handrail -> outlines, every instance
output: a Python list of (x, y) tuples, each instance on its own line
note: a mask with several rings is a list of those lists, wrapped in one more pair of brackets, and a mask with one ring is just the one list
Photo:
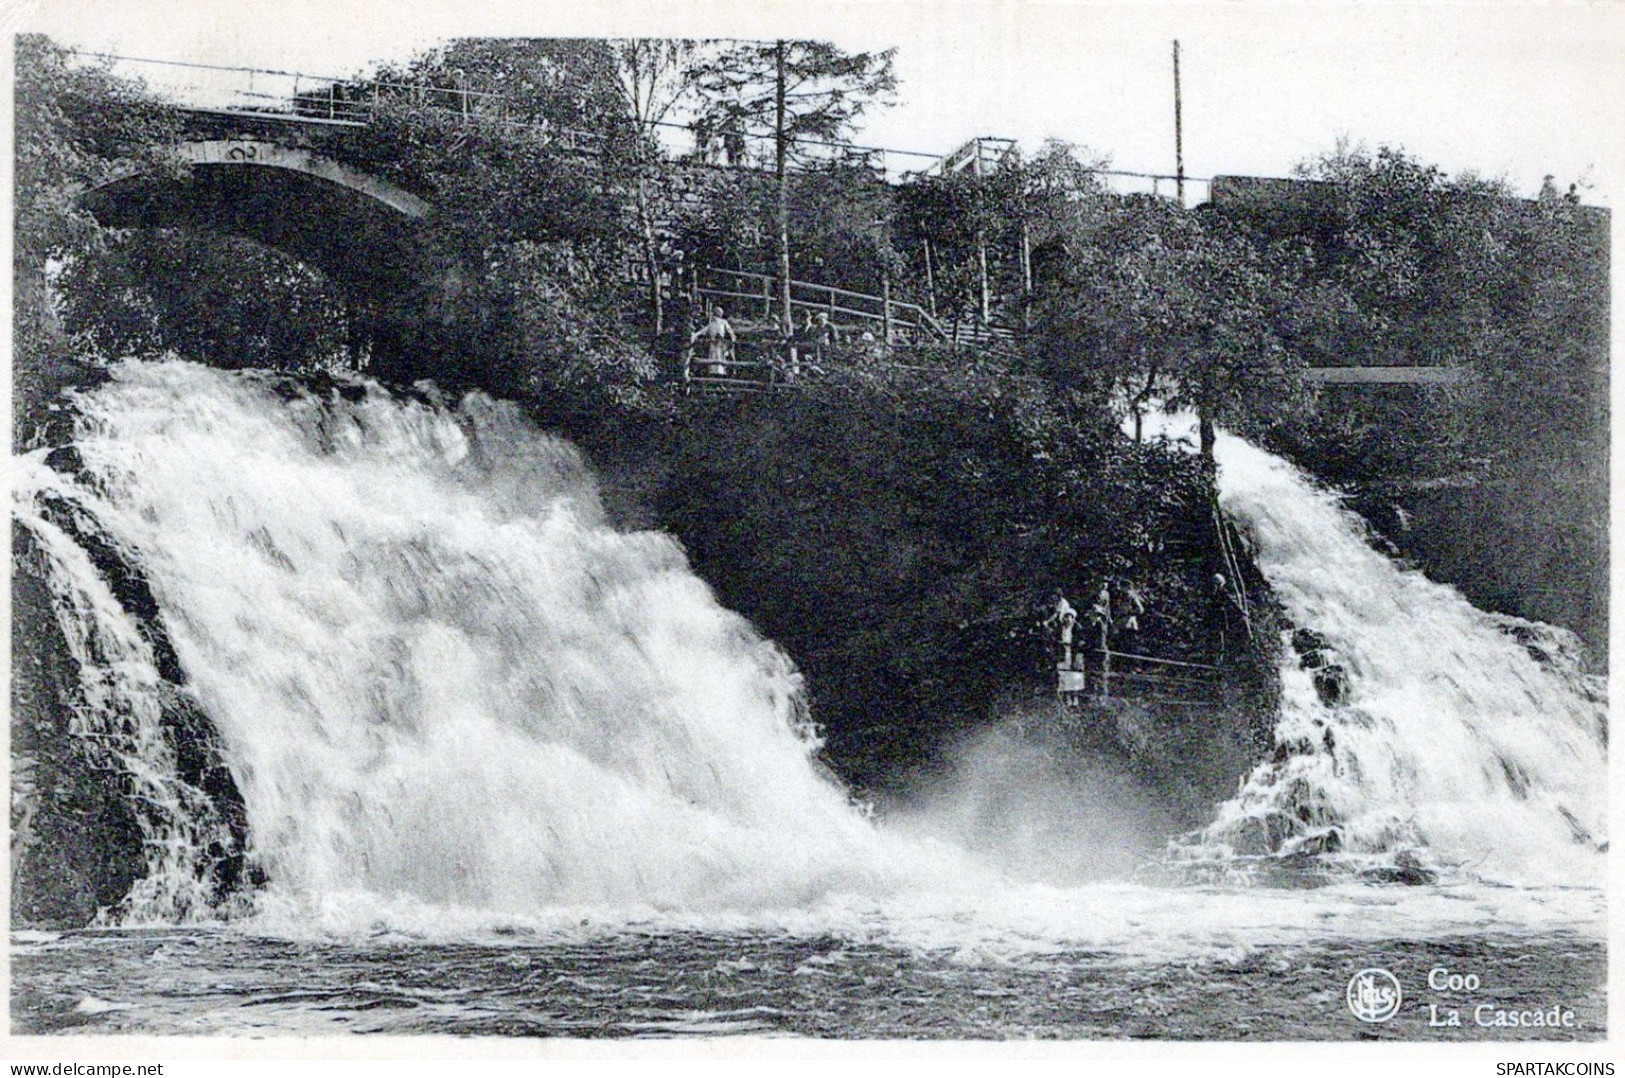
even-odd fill
[(74, 49), (67, 49), (68, 54), (102, 60), (175, 67), (197, 70), (237, 72), (251, 75), (259, 74), (340, 85), (376, 88), (423, 90), (460, 94), (467, 96), (506, 100), (506, 95), (493, 91), (481, 91), (458, 87), (438, 86), (404, 82), (387, 82), (352, 76), (334, 76), (276, 69), (159, 59)]
[[(887, 315), (881, 312), (889, 306), (891, 312), (906, 312), (914, 321), (894, 319), (894, 324), (910, 328), (925, 328), (937, 339), (950, 344), (966, 343), (960, 338), (968, 338), (968, 343), (1014, 342), (1020, 336), (1015, 328), (974, 318), (970, 323), (955, 323), (952, 329), (917, 304), (811, 282), (791, 280), (791, 306), (839, 311), (872, 321), (884, 321)], [(873, 312), (833, 306), (827, 302), (799, 298), (794, 294), (797, 289), (810, 290), (832, 296), (842, 296), (864, 301), (882, 309)], [(719, 268), (706, 268), (701, 271), (702, 275), (758, 282), (766, 289), (779, 282), (776, 275)], [(771, 293), (764, 291), (745, 293), (700, 286), (698, 290), (704, 294), (752, 301), (771, 300)]]
[(1128, 682), (1140, 687), (1165, 691), (1183, 691), (1197, 693), (1210, 692), (1218, 688), (1218, 681), (1171, 677), (1130, 670), (1119, 671), (1114, 669), (1111, 674), (1112, 683)]
[[(882, 297), (839, 288), (834, 286), (791, 279), (791, 288), (808, 288), (859, 299), (871, 300), (877, 303), (882, 302)], [(701, 272), (713, 275), (737, 277), (774, 284), (779, 280), (777, 276), (746, 271), (717, 268), (708, 268)], [(907, 308), (924, 312), (918, 305), (899, 300), (889, 300), (893, 308)]]
[(1090, 649), (1095, 653), (1104, 653), (1116, 657), (1157, 664), (1193, 668), (1213, 672), (1221, 672), (1221, 668), (1215, 665), (1178, 660), (1166, 659), (1107, 649), (1098, 649)]
[[(72, 49), (68, 54), (105, 61), (157, 65), (193, 70), (230, 72), (249, 75), (247, 86), (212, 88), (211, 92), (243, 103), (237, 111), (279, 119), (309, 118), (300, 108), (325, 110), (328, 118), (365, 124), (373, 119), (380, 104), (409, 95), (414, 106), (428, 111), (448, 113), (527, 131), (542, 131), (573, 150), (596, 152), (605, 141), (599, 132), (558, 127), (548, 123), (507, 118), (508, 94), (461, 87), (377, 80), (363, 77), (337, 77), (294, 71), (147, 58)], [(294, 82), (291, 90), (286, 96), (253, 89), (254, 75), (263, 75)], [(220, 112), (221, 108), (177, 105), (183, 111)], [(170, 91), (197, 91), (199, 86), (169, 87)], [(494, 103), (496, 115), (481, 111), (481, 107)], [(252, 104), (259, 101), (275, 104), (277, 108)], [(453, 99), (450, 103), (436, 102), (436, 97)], [(301, 89), (301, 81), (313, 84), (309, 89)]]
[[(1219, 674), (1215, 671), (1199, 671), (1191, 673), (1174, 673), (1154, 672), (1131, 665), (1119, 671), (1114, 670), (1114, 673), (1129, 674), (1145, 679), (1182, 684), (1210, 684)], [(1114, 655), (1114, 658), (1123, 659), (1123, 655)]]
[[(880, 320), (881, 316), (872, 312), (836, 305), (820, 303), (816, 305), (817, 311), (849, 315), (866, 320)], [(734, 299), (759, 302), (763, 297), (758, 293), (749, 293), (711, 288), (700, 288), (701, 293), (712, 298)], [(925, 323), (913, 321), (893, 315), (893, 329), (911, 330), (929, 328)], [(800, 303), (809, 306), (804, 301), (791, 300), (793, 305)], [(741, 315), (740, 321), (750, 321)]]
[[(1210, 703), (1221, 687), (1222, 673), (1218, 667), (1207, 664), (1113, 651), (1109, 648), (1093, 648), (1086, 651), (1100, 657), (1096, 679), (1096, 692), (1101, 700), (1111, 699), (1113, 682), (1130, 686), (1135, 690), (1134, 694), (1174, 703), (1201, 705)], [(1114, 671), (1112, 664), (1113, 658), (1151, 665), (1192, 670), (1193, 674), (1159, 674), (1131, 667)], [(1181, 699), (1175, 694), (1192, 693), (1206, 699)]]

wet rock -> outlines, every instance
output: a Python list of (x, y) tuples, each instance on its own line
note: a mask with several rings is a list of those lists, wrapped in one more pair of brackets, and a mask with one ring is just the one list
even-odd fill
[(30, 533), (13, 525), (11, 734), (12, 740), (12, 928), (67, 928), (85, 926), (101, 908), (113, 906), (124, 897), (144, 867), (142, 837), (121, 777), (100, 768), (70, 730), (70, 702), (77, 690), (77, 671), (55, 617)]
[(1345, 667), (1338, 663), (1326, 662), (1313, 671), (1312, 679), (1317, 695), (1323, 704), (1328, 707), (1338, 707), (1347, 703), (1350, 691), (1348, 674)]
[(1311, 629), (1299, 628), (1292, 633), (1291, 645), (1300, 658), (1300, 665), (1308, 669), (1320, 664), (1320, 655), (1331, 647), (1325, 637)]
[(1306, 837), (1295, 849), (1294, 854), (1302, 856), (1311, 856), (1338, 853), (1343, 847), (1342, 833), (1338, 828), (1332, 827), (1320, 833)]
[[(12, 906), (14, 927), (68, 928), (86, 926), (104, 909), (116, 909), (147, 869), (147, 853), (140, 813), (144, 810), (131, 776), (114, 754), (75, 731), (82, 701), (81, 671), (58, 622), (44, 560), (29, 529), (14, 522), (12, 594)], [(126, 610), (135, 616), (161, 678), (157, 690), (162, 734), (174, 756), (175, 779), (201, 794), (199, 809), (223, 826), (204, 829), (220, 837), (199, 853), (199, 878), (217, 904), (239, 889), (264, 881), (246, 858), (248, 835), (246, 812), (239, 790), (219, 750), (213, 725), (183, 688), (185, 677), (144, 578), (79, 516), (61, 505), (46, 508), (81, 544)]]
[(1231, 838), (1231, 847), (1237, 856), (1265, 856), (1273, 851), (1270, 839), (1270, 828), (1263, 818), (1251, 817), (1240, 822)]
[(1396, 855), (1392, 864), (1368, 869), (1361, 874), (1363, 878), (1372, 882), (1400, 884), (1410, 886), (1430, 885), (1436, 882), (1437, 874), (1423, 865), (1415, 855), (1408, 851), (1402, 851)]

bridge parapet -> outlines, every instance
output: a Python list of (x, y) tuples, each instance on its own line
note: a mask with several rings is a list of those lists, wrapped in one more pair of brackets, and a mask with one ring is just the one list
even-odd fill
[(325, 76), (308, 73), (89, 53), (75, 53), (110, 63), (120, 73), (138, 77), (179, 111), (319, 126), (364, 127), (374, 123), (381, 109), (400, 107), (459, 118), (462, 122), (492, 124), (516, 134), (544, 138), (571, 152), (598, 154), (603, 150), (601, 134), (564, 128), (515, 114), (505, 94), (464, 88)]

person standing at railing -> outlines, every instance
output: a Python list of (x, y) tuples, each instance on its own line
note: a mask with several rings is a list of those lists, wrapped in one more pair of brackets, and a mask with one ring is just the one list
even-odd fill
[(1119, 626), (1120, 631), (1137, 633), (1140, 629), (1139, 618), (1145, 611), (1145, 605), (1142, 597), (1135, 585), (1129, 584), (1124, 587), (1123, 596), (1123, 607), (1127, 612)]
[(713, 377), (721, 377), (727, 375), (737, 337), (722, 308), (718, 306), (707, 323), (691, 335), (690, 346), (704, 338), (707, 346), (706, 375)]
[(1104, 581), (1090, 608), (1088, 615), (1090, 623), (1097, 627), (1099, 634), (1099, 648), (1101, 655), (1101, 669), (1099, 681), (1099, 687), (1101, 698), (1110, 697), (1110, 689), (1112, 665), (1112, 654), (1110, 648), (1110, 636), (1113, 628), (1112, 615), (1112, 598), (1108, 581)]
[(1089, 621), (1099, 629), (1102, 650), (1107, 650), (1112, 624), (1112, 598), (1108, 582), (1103, 582), (1101, 587), (1094, 600), (1089, 612)]
[(834, 355), (839, 343), (839, 335), (837, 327), (830, 321), (828, 313), (820, 310), (811, 322), (809, 335), (813, 341), (815, 362), (821, 364), (828, 358)]
[(1227, 579), (1223, 573), (1216, 572), (1212, 576), (1214, 602), (1219, 608), (1218, 628), (1219, 632), (1219, 655), (1222, 662), (1226, 653), (1229, 640), (1236, 636), (1232, 626), (1232, 621), (1238, 621), (1250, 639), (1251, 631), (1248, 615), (1238, 584)]
[(1041, 627), (1052, 633), (1056, 642), (1056, 666), (1061, 669), (1071, 669), (1073, 665), (1074, 632), (1078, 614), (1059, 588), (1053, 592), (1053, 603), (1050, 615), (1041, 623)]

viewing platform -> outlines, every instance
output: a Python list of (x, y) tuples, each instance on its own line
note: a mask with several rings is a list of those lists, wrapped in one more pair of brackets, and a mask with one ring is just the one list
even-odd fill
[(750, 392), (802, 386), (827, 374), (830, 369), (885, 361), (896, 347), (925, 345), (951, 349), (977, 349), (1013, 357), (1019, 351), (1019, 331), (1012, 327), (966, 320), (944, 324), (915, 303), (810, 282), (790, 281), (790, 306), (796, 330), (786, 339), (779, 316), (783, 298), (776, 276), (734, 270), (706, 269), (697, 273), (691, 288), (691, 326), (695, 329), (709, 321), (713, 311), (726, 311), (736, 339), (722, 362), (709, 360), (704, 341), (689, 343), (682, 358), (685, 389), (717, 392)]

